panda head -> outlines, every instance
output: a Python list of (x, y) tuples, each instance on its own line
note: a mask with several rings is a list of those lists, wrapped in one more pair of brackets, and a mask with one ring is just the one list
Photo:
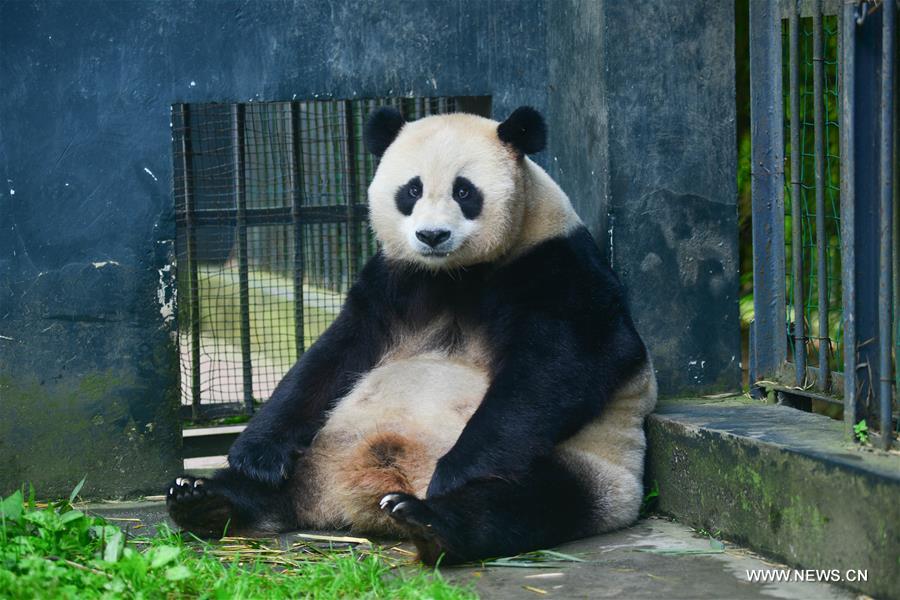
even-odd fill
[(546, 138), (545, 121), (535, 109), (521, 106), (503, 123), (470, 114), (456, 113), (429, 117), (406, 123), (397, 110), (384, 107), (372, 114), (365, 127), (365, 141), (369, 150), (381, 160), (368, 191), (371, 224), (386, 256), (390, 259), (435, 269), (456, 268), (497, 259), (512, 247), (522, 222), (525, 206), (521, 192), (525, 156), (543, 149)]

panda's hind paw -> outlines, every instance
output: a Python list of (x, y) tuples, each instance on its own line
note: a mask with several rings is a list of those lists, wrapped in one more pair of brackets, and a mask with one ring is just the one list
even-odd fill
[(394, 520), (407, 525), (413, 525), (423, 527), (432, 527), (431, 520), (433, 512), (423, 501), (410, 494), (398, 492), (388, 494), (383, 497), (379, 503), (380, 509)]
[(447, 546), (443, 539), (442, 533), (445, 529), (439, 516), (428, 506), (427, 502), (409, 494), (397, 492), (384, 495), (379, 504), (382, 511), (386, 514), (407, 533), (418, 549), (420, 559), (427, 564), (435, 564), (443, 555), (452, 553), (447, 552)]

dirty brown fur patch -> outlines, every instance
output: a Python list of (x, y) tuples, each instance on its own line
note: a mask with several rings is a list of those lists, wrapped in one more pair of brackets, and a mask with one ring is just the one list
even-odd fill
[(416, 493), (416, 483), (423, 478), (422, 467), (422, 457), (428, 454), (423, 444), (397, 433), (390, 432), (373, 435), (360, 444), (335, 473), (335, 488), (341, 491), (343, 511), (356, 529), (368, 531), (392, 531), (396, 526), (379, 510), (379, 502), (385, 494), (392, 492)]

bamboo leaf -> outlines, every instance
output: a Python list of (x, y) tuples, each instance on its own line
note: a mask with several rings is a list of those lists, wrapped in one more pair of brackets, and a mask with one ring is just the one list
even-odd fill
[(69, 497), (69, 502), (70, 504), (74, 502), (77, 496), (80, 492), (86, 480), (86, 474), (72, 491)]

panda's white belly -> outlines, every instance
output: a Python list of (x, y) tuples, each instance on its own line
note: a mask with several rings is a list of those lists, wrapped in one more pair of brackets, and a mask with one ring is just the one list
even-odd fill
[(389, 361), (368, 372), (330, 414), (325, 424), (313, 442), (309, 456), (319, 495), (313, 520), (324, 526), (353, 525), (359, 529), (380, 530), (390, 529), (390, 524), (382, 519), (376, 505), (385, 493), (401, 491), (424, 496), (438, 459), (454, 445), (468, 420), (480, 404), (489, 383), (486, 370), (460, 358), (449, 357), (443, 352), (431, 352)]
[(351, 393), (333, 410), (320, 434), (320, 438), (334, 438), (328, 442), (333, 444), (336, 439), (351, 441), (376, 433), (393, 432), (418, 438), (427, 438), (435, 445), (449, 449), (482, 399), (488, 384), (487, 373), (464, 362), (451, 359), (441, 353), (433, 353), (391, 362), (373, 369), (356, 385)]

